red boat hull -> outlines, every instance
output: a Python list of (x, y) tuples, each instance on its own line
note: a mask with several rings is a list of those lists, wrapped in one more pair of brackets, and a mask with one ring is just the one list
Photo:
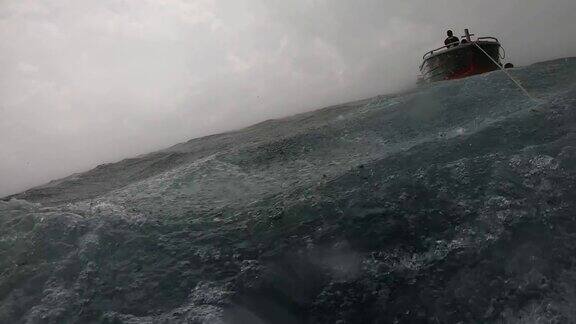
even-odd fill
[[(426, 57), (421, 67), (422, 79), (429, 82), (458, 79), (474, 75), (493, 71), (500, 68), (500, 58), (499, 54), (500, 44), (496, 42), (478, 42), (463, 44)], [(477, 44), (491, 57), (489, 57), (475, 45)], [(494, 63), (495, 60), (498, 64)]]

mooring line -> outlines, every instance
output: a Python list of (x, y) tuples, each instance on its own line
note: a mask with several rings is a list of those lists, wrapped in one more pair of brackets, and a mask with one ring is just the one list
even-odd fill
[(474, 42), (474, 45), (479, 49), (507, 75), (521, 90), (525, 93), (527, 97), (537, 104), (541, 104), (539, 103), (541, 102), (534, 97), (521, 85), (519, 81), (518, 81), (500, 64), (495, 60), (483, 49), (477, 44), (479, 43)]

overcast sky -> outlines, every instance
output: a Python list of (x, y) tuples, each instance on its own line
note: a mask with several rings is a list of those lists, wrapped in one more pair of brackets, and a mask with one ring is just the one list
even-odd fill
[(290, 115), (327, 105), (400, 90), (414, 84), (423, 51), (442, 45), (447, 27), (460, 33), (467, 26), (477, 34), (498, 36), (503, 42), (511, 61), (518, 65), (547, 59), (576, 55), (576, 0), (433, 0), (121, 0), (0, 0), (0, 197), (101, 164), (162, 148), (191, 138), (246, 126), (262, 120)]

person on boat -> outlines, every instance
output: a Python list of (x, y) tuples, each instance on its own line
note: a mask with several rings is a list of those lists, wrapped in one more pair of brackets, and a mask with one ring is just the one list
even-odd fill
[(459, 38), (453, 35), (453, 31), (452, 30), (448, 30), (447, 33), (448, 38), (444, 41), (445, 45), (449, 48), (459, 45)]

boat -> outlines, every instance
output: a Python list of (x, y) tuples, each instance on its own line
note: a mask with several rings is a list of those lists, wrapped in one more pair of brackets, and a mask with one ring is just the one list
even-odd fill
[(482, 37), (472, 40), (473, 34), (470, 34), (469, 29), (465, 29), (465, 35), (459, 43), (446, 45), (428, 52), (423, 56), (423, 61), (420, 67), (419, 83), (426, 83), (447, 80), (451, 80), (463, 78), (496, 70), (504, 67), (508, 68), (514, 66), (509, 63), (503, 66), (500, 60), (505, 58), (505, 52), (499, 40), (492, 36)]

